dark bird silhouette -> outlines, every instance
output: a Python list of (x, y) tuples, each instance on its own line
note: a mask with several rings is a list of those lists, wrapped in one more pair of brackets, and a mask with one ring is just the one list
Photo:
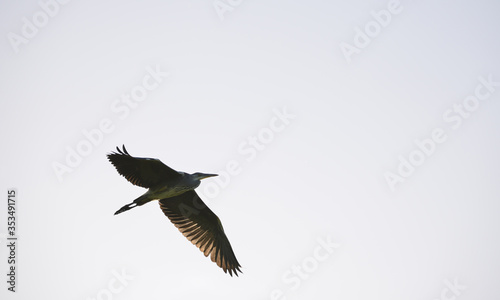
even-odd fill
[(229, 241), (224, 232), (223, 227), (219, 219), (204, 203), (194, 190), (200, 185), (202, 179), (218, 175), (216, 174), (195, 173), (191, 174), (175, 171), (157, 159), (132, 157), (123, 144), (123, 149), (116, 148), (118, 152), (113, 152), (107, 155), (109, 161), (114, 165), (118, 172), (133, 184), (148, 189), (144, 194), (131, 203), (124, 206), (114, 213), (115, 215), (154, 200), (159, 200), (160, 207), (163, 212), (185, 237), (195, 245), (208, 257), (227, 273), (238, 276), (241, 267), (235, 256)]

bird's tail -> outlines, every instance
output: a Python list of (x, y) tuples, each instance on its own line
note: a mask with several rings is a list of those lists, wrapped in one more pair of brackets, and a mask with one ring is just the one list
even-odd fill
[(150, 201), (146, 195), (143, 195), (136, 199), (132, 202), (124, 206), (114, 213), (114, 215), (116, 215), (129, 210), (135, 207), (140, 206)]

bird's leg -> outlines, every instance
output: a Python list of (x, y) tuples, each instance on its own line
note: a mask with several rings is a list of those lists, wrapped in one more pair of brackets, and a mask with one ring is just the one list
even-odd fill
[(121, 208), (117, 211), (115, 212), (115, 216), (116, 215), (128, 210), (137, 206), (140, 206), (152, 200), (155, 200), (147, 193), (145, 193), (145, 194), (134, 200), (133, 202), (126, 205)]
[(126, 205), (121, 208), (117, 211), (115, 212), (115, 216), (116, 215), (128, 210), (137, 206), (137, 203), (133, 202), (131, 203)]

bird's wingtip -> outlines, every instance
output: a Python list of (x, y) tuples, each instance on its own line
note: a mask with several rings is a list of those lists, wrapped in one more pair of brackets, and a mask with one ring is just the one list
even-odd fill
[(122, 144), (122, 148), (124, 153), (128, 155), (129, 155), (128, 151), (126, 150), (128, 149), (126, 149), (124, 144)]
[(231, 268), (226, 269), (224, 270), (225, 274), (227, 271), (231, 277), (233, 277), (233, 273), (236, 277), (239, 277), (239, 273), (242, 274), (243, 274), (243, 273), (240, 268), (241, 267), (239, 264), (238, 266)]

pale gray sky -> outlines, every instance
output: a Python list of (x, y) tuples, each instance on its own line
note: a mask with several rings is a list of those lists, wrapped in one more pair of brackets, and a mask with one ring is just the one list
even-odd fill
[[(212, 1), (69, 1), (43, 0), (0, 3), (0, 98), (3, 104), (0, 117), (2, 147), (0, 183), (4, 195), (0, 207), (0, 234), (6, 234), (7, 189), (18, 189), (17, 294), (7, 291), (6, 274), (2, 279), (0, 299), (141, 299), (351, 299), (498, 299), (497, 279), (500, 275), (499, 160), (500, 64), (498, 1), (271, 1), (220, 0)], [(132, 155), (158, 158), (177, 171), (218, 173), (222, 176), (205, 180), (197, 190), (221, 220), (244, 273), (231, 279), (180, 234), (154, 202), (114, 217), (113, 212), (145, 192), (119, 176), (105, 155), (124, 143)], [(0, 269), (7, 274), (9, 252), (1, 236)]]

